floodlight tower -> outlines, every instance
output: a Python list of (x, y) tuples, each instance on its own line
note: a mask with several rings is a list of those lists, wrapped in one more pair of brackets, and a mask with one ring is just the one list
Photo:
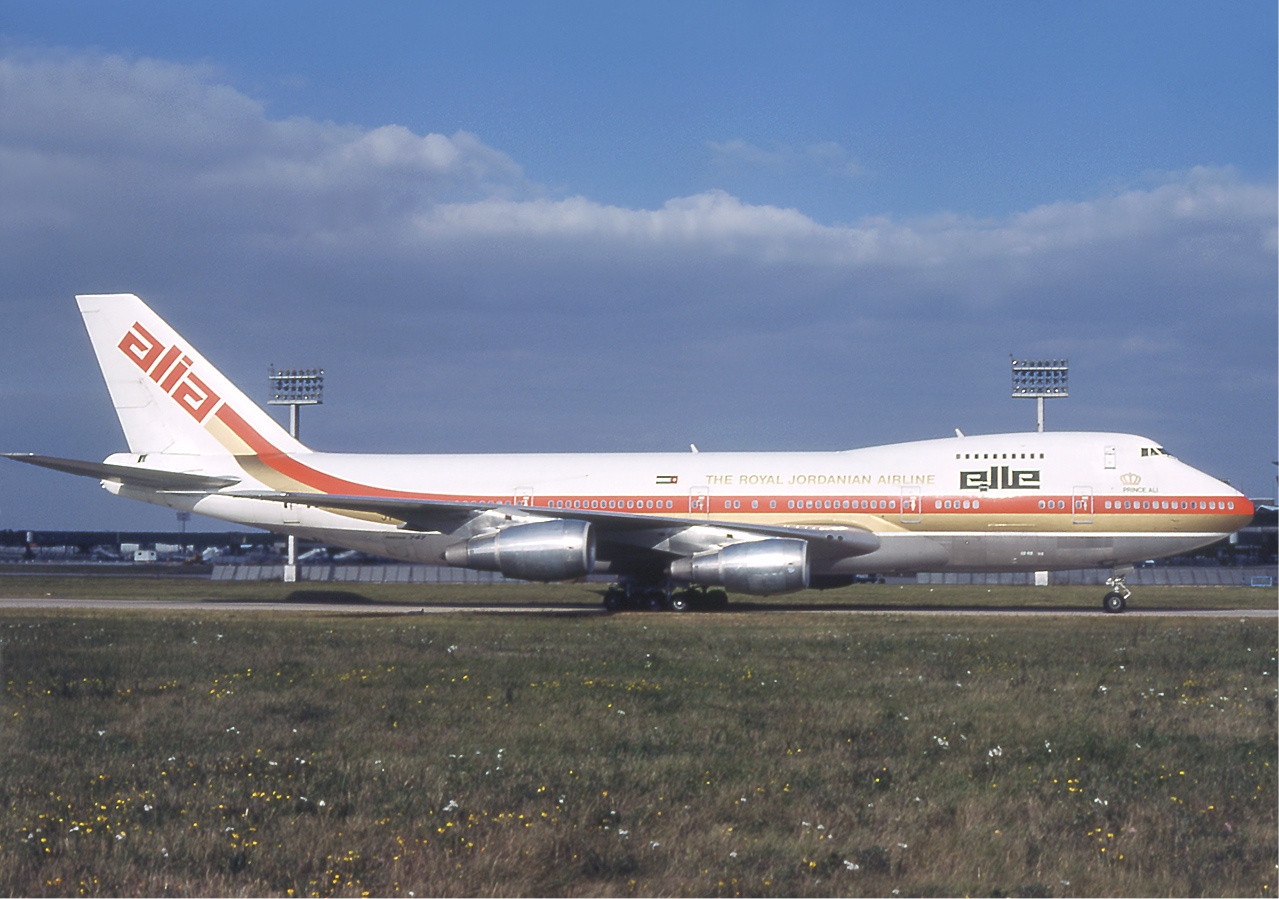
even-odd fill
[(315, 405), (322, 404), (322, 397), (324, 374), (324, 369), (299, 369), (277, 370), (272, 364), (268, 370), (268, 378), (272, 391), (272, 398), (268, 400), (268, 405), (286, 405), (290, 407), (289, 429), (292, 436), (297, 439), (299, 433), (299, 407), (306, 405)]
[(1044, 399), (1049, 398), (1060, 398), (1068, 396), (1068, 361), (1064, 359), (1027, 361), (1010, 357), (1012, 370), (1012, 398), (1036, 398), (1038, 431), (1044, 432)]
[[(268, 405), (287, 405), (289, 409), (289, 433), (297, 440), (300, 430), (300, 406), (322, 404), (324, 370), (316, 368), (277, 370), (272, 363), (268, 369), (268, 380), (271, 386), (272, 396), (268, 401)], [(287, 562), (284, 569), (284, 583), (295, 583), (297, 576), (296, 551), (296, 538), (291, 533), (287, 538)]]

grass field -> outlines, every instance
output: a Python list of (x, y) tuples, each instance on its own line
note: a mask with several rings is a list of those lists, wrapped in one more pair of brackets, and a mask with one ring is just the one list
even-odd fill
[[(964, 618), (739, 612), (725, 615), (624, 614), (586, 618), (464, 615), (396, 617), (250, 613), (201, 605), (188, 612), (0, 612), (0, 892), (7, 894), (427, 895), (612, 894), (749, 895), (1273, 895), (1276, 885), (1276, 634), (1273, 620), (1109, 617)], [(1139, 593), (1151, 606), (1239, 604), (1265, 592), (1163, 588)], [(284, 585), (158, 584), (156, 598), (190, 590), (197, 598), (281, 598)], [(867, 606), (928, 603), (928, 588), (855, 588), (839, 601)], [(991, 603), (1096, 606), (1096, 590), (1016, 597), (993, 588)], [(523, 594), (536, 602), (599, 602), (588, 588), (563, 587)], [(934, 588), (952, 602), (976, 604), (988, 588)], [(371, 600), (404, 588), (358, 585)], [(809, 606), (837, 602), (837, 593), (805, 594)]]
[[(418, 605), (562, 605), (601, 606), (605, 585), (592, 583), (572, 584), (443, 585), (350, 583), (217, 582), (197, 578), (61, 576), (12, 574), (0, 567), (0, 598), (33, 597), (188, 600), (194, 602), (302, 601), (331, 600)], [(731, 608), (739, 610), (790, 609), (994, 608), (1099, 610), (1106, 587), (1054, 587), (886, 585), (867, 584), (823, 591), (811, 590), (782, 596), (760, 597), (733, 595)], [(1238, 587), (1138, 587), (1130, 601), (1130, 609), (1274, 609), (1278, 603), (1274, 589)]]

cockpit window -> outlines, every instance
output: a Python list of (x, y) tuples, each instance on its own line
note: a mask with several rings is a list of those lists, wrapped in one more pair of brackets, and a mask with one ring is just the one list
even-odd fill
[(1154, 456), (1167, 456), (1171, 457), (1171, 454), (1167, 453), (1165, 449), (1161, 447), (1156, 446), (1154, 447), (1143, 447), (1141, 450), (1141, 457)]

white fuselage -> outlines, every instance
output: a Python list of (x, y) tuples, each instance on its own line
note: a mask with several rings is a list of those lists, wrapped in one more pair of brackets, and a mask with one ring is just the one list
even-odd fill
[[(535, 517), (540, 508), (565, 518), (569, 510), (682, 519), (732, 539), (731, 526), (853, 527), (873, 532), (882, 544), (872, 553), (814, 561), (814, 575), (960, 570), (1007, 571), (1113, 566), (1189, 550), (1215, 541), (1248, 523), (1252, 504), (1233, 488), (1167, 455), (1152, 441), (1128, 434), (1051, 432), (958, 437), (835, 452), (464, 455), (404, 455), (293, 453), (253, 457), (253, 464), (224, 471), (232, 457), (152, 457), (145, 462), (169, 469), (252, 476), (238, 486), (292, 492), (399, 496), (491, 506), (505, 503)], [(406, 529), (393, 518), (215, 494), (189, 497), (107, 485), (119, 494), (407, 561), (438, 562), (456, 534)], [(662, 549), (673, 533), (668, 524), (618, 538), (623, 545)], [(613, 554), (603, 545), (599, 570), (607, 570)], [(112, 457), (136, 462), (137, 456)]]

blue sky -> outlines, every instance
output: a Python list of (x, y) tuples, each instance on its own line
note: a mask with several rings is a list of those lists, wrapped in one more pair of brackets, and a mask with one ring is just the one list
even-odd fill
[[(1262, 3), (544, 4), (59, 3), (9, 1), (0, 11), (0, 315), (23, 324), (0, 335), (0, 443), (7, 449), (96, 458), (123, 447), (70, 297), (76, 292), (136, 291), (254, 396), (267, 361), (326, 365), (330, 400), (305, 423), (317, 449), (415, 451), (834, 448), (1028, 426), (1033, 406), (1008, 398), (1008, 353), (1070, 356), (1073, 396), (1049, 407), (1049, 427), (1140, 432), (1254, 495), (1273, 495), (1276, 422), (1276, 6)], [(0, 527), (169, 526), (172, 514), (111, 500), (83, 480), (0, 469)]]

